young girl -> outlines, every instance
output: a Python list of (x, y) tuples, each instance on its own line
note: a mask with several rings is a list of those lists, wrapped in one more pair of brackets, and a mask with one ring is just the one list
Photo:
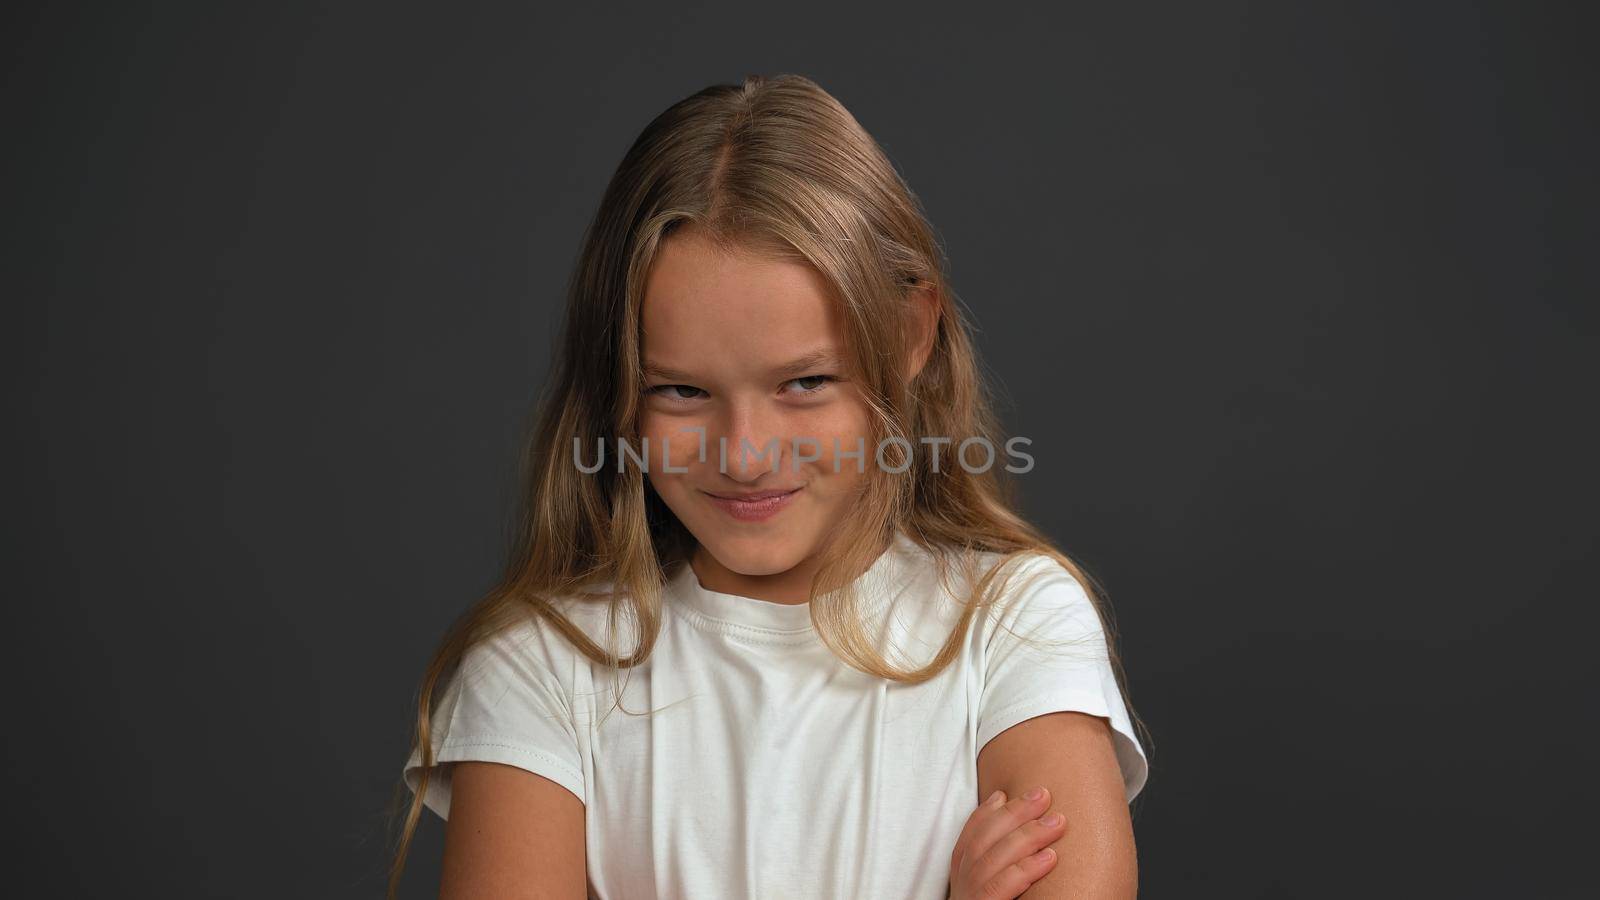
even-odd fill
[(807, 78), (788, 75), (708, 88), (673, 105), (648, 125), (617, 168), (583, 243), (548, 392), (526, 458), (527, 504), (518, 546), (501, 584), (450, 630), (421, 683), (415, 746), (402, 775), (413, 796), (389, 883), (393, 897), (424, 804), (446, 820), (443, 895), (583, 898), (879, 898), (1133, 896), (1137, 875), (1129, 806), (1147, 777), (1142, 725), (1130, 706), (1106, 605), (1088, 575), (1015, 512), (1012, 473), (1032, 463), (997, 427), (968, 330), (946, 278), (946, 263), (918, 202), (875, 142), (836, 100)]

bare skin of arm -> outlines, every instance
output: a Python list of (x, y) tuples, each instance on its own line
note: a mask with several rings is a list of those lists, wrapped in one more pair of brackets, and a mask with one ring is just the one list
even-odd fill
[(1133, 830), (1109, 724), (1104, 718), (1076, 712), (1054, 712), (1021, 722), (992, 739), (980, 752), (977, 764), (980, 797), (1000, 789), (1011, 797), (1022, 796), (1035, 787), (1045, 787), (1049, 810), (1062, 814), (1066, 820), (1064, 831), (1050, 846), (1057, 852), (1058, 863), (1021, 895), (1024, 900), (1049, 900), (1053, 898), (1092, 898), (1096, 900), (1122, 900), (1137, 897), (1137, 861)]
[(587, 893), (584, 804), (571, 792), (551, 780), (516, 767), (486, 762), (454, 762), (449, 817), (446, 822), (440, 900), (492, 897), (520, 900), (585, 900)]

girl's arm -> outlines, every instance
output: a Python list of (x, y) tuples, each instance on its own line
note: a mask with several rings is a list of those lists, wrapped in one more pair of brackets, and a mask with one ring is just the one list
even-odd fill
[(1133, 830), (1120, 769), (1107, 719), (1082, 713), (1062, 711), (1038, 716), (1013, 725), (990, 740), (982, 749), (977, 760), (980, 797), (1001, 789), (1009, 797), (1021, 796), (1038, 785), (1046, 788), (1050, 811), (1062, 814), (1066, 821), (1062, 836), (1050, 845), (1057, 852), (1058, 864), (1021, 895), (1026, 900), (1053, 898), (1134, 898), (1137, 893), (1137, 864)]
[(464, 761), (453, 764), (451, 801), (446, 826), (440, 899), (490, 897), (523, 900), (585, 900), (587, 894), (585, 832), (585, 806), (572, 792), (545, 777), (511, 766), (488, 762)]

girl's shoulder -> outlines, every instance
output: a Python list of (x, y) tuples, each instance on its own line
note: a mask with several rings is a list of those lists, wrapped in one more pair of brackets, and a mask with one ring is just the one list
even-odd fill
[(950, 549), (936, 552), (913, 546), (907, 551), (915, 555), (913, 562), (902, 569), (905, 582), (922, 596), (939, 598), (947, 603), (964, 604), (981, 589), (993, 596), (992, 608), (996, 615), (1035, 600), (1041, 593), (1087, 594), (1078, 578), (1054, 556), (1039, 549), (1011, 552)]
[(500, 625), (474, 643), (463, 656), (463, 669), (512, 669), (523, 675), (551, 675), (564, 682), (586, 657), (554, 617), (558, 617), (604, 650), (612, 640), (620, 639), (622, 653), (631, 651), (634, 632), (631, 605), (625, 602), (617, 603), (617, 626), (613, 627), (610, 609), (613, 605), (609, 584), (579, 592), (549, 596), (537, 602), (522, 601), (508, 611)]
[(1043, 639), (1046, 645), (1075, 644), (1094, 637), (1102, 629), (1098, 610), (1082, 582), (1050, 553), (1030, 550), (1017, 553), (982, 551), (955, 551), (938, 560), (928, 551), (902, 571), (902, 582), (890, 607), (890, 619), (900, 638), (924, 657), (947, 640), (969, 606), (976, 606), (964, 641), (969, 653), (982, 658), (1019, 636)]

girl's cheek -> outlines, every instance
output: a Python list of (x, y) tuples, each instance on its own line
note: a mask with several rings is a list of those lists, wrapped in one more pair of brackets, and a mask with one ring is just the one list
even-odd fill
[[(651, 474), (670, 478), (683, 475), (682, 471), (669, 471), (667, 467), (676, 470), (685, 468), (698, 462), (701, 443), (700, 432), (685, 429), (683, 419), (658, 419), (645, 413), (640, 420), (640, 436), (648, 441), (648, 464)], [(634, 452), (642, 456), (644, 447), (635, 447)], [(632, 465), (634, 460), (630, 457), (627, 464)]]

